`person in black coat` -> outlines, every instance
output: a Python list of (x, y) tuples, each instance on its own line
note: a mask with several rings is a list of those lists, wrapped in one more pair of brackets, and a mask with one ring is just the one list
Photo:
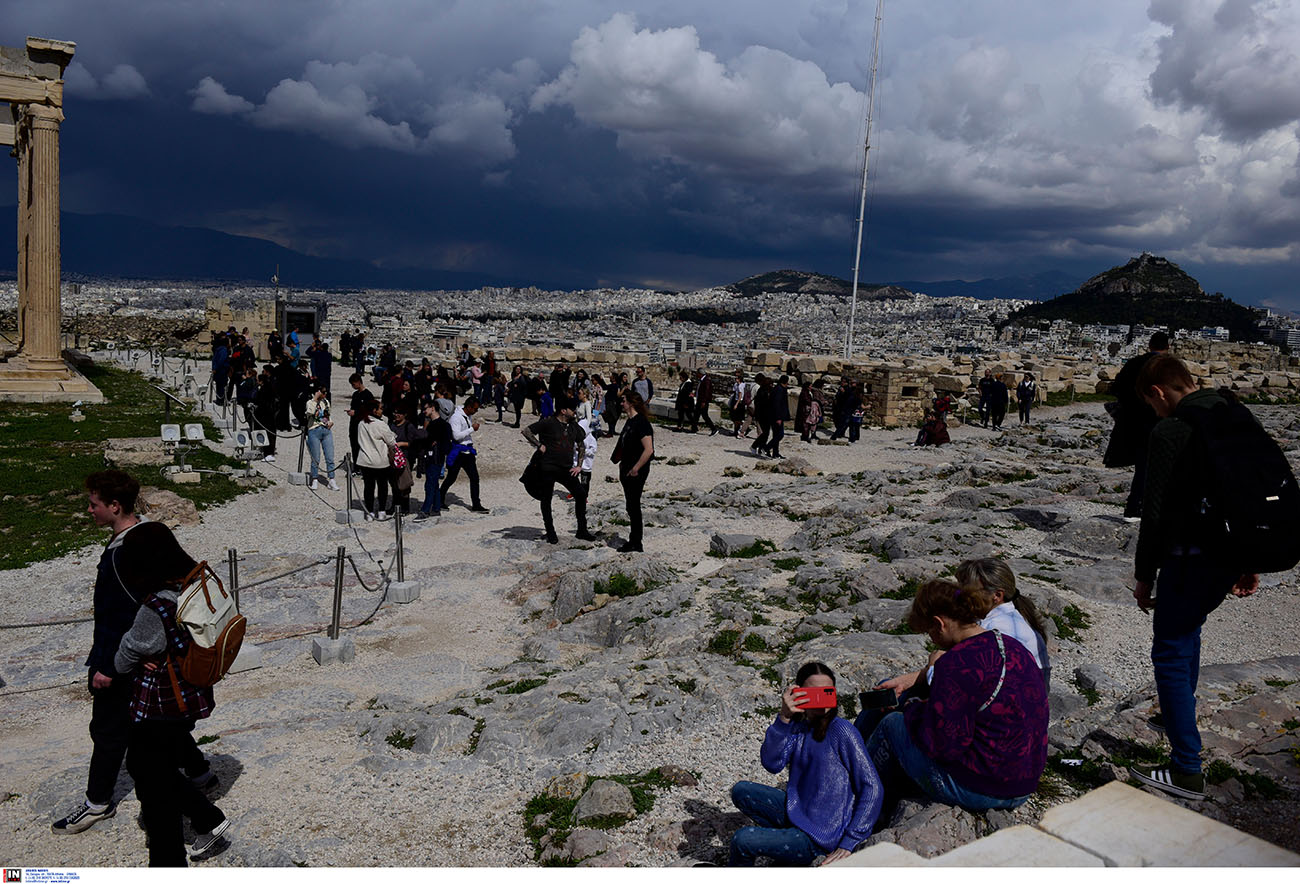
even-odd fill
[(552, 502), (555, 482), (563, 485), (573, 497), (577, 524), (576, 537), (580, 540), (595, 540), (588, 531), (586, 519), (587, 487), (579, 480), (581, 459), (578, 455), (585, 435), (574, 419), (574, 401), (566, 396), (556, 402), (556, 414), (537, 422), (522, 430), (524, 437), (537, 449), (521, 480), (532, 496), (539, 500), (547, 543), (558, 543), (552, 515)]
[(1138, 394), (1136, 380), (1145, 364), (1156, 355), (1167, 351), (1169, 347), (1168, 335), (1158, 331), (1150, 339), (1148, 352), (1128, 360), (1112, 382), (1109, 392), (1117, 398), (1113, 413), (1115, 424), (1103, 460), (1104, 465), (1111, 467), (1134, 466), (1134, 475), (1124, 512), (1125, 518), (1135, 521), (1141, 518), (1143, 489), (1146, 475), (1148, 444), (1151, 431), (1159, 419), (1149, 404)]
[(785, 424), (790, 421), (788, 390), (788, 376), (782, 375), (770, 393), (770, 417), (772, 435), (766, 449), (768, 456), (779, 459), (783, 459), (780, 450), (780, 442), (785, 433)]
[(994, 429), (1001, 429), (1009, 405), (1009, 391), (1002, 374), (997, 374), (989, 391), (989, 411)]
[(770, 379), (762, 374), (758, 374), (755, 378), (758, 388), (754, 395), (752, 403), (755, 422), (758, 426), (759, 432), (754, 442), (750, 447), (752, 452), (761, 457), (765, 455), (771, 424), (772, 383)]
[(323, 386), (327, 401), (330, 397), (330, 377), (333, 360), (327, 343), (317, 337), (308, 349), (311, 375), (314, 384)]

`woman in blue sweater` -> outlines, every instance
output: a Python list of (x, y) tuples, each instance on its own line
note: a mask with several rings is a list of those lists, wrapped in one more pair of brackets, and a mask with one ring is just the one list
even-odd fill
[(730, 866), (752, 866), (759, 855), (773, 858), (778, 865), (809, 865), (822, 853), (826, 864), (850, 855), (856, 846), (869, 837), (882, 805), (882, 785), (857, 729), (849, 722), (836, 716), (836, 708), (799, 711), (808, 701), (798, 688), (834, 687), (835, 674), (821, 662), (810, 662), (799, 669), (795, 684), (785, 690), (778, 719), (767, 729), (760, 755), (763, 766), (774, 775), (789, 767), (789, 783), (786, 791), (747, 781), (738, 782), (731, 790), (732, 801), (757, 824), (739, 829), (731, 839)]

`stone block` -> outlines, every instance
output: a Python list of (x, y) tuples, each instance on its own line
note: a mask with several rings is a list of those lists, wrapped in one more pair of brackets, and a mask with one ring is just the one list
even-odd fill
[(997, 831), (991, 835), (966, 844), (930, 860), (930, 865), (959, 868), (1012, 866), (1019, 867), (1101, 867), (1105, 865), (1102, 859), (1065, 841), (1026, 825), (1017, 825)]
[(301, 472), (290, 472), (287, 474), (289, 483), (291, 485), (303, 486), (307, 484), (308, 474)]
[(334, 514), (334, 520), (337, 524), (348, 525), (346, 524), (361, 523), (364, 519), (363, 511), (358, 510), (337, 510)]
[(201, 481), (201, 474), (195, 471), (185, 471), (183, 472), (174, 472), (167, 475), (169, 481), (176, 484), (199, 484)]
[(930, 863), (922, 857), (892, 842), (880, 842), (857, 852), (835, 864), (836, 866), (855, 867), (909, 867), (926, 866)]
[(754, 535), (742, 534), (728, 534), (716, 533), (711, 538), (710, 551), (724, 557), (729, 557), (739, 551), (752, 546), (757, 542), (758, 538)]
[(1114, 781), (1070, 803), (1049, 809), (1038, 826), (1041, 830), (1102, 858), (1108, 866), (1247, 867), (1255, 866), (1288, 867), (1300, 866), (1300, 856), (1158, 797)]
[(387, 599), (400, 604), (408, 604), (420, 598), (421, 586), (417, 581), (394, 581), (388, 586)]
[(230, 673), (236, 673), (261, 668), (263, 664), (263, 657), (261, 648), (250, 643), (243, 643), (240, 648), (238, 655), (228, 671)]
[(355, 659), (355, 646), (352, 640), (347, 638), (336, 639), (322, 638), (314, 638), (312, 642), (312, 655), (318, 664), (324, 665), (331, 663), (349, 663)]

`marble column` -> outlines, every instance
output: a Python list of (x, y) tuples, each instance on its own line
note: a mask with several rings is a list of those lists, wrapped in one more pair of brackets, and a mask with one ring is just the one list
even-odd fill
[(18, 287), (17, 340), (18, 349), (22, 351), (26, 335), (26, 318), (28, 305), (26, 267), (30, 194), (29, 181), (30, 167), (25, 125), (26, 117), (16, 105), (13, 113), (15, 134), (14, 154), (17, 158), (18, 178), (17, 229), (17, 283)]
[(29, 138), (27, 188), (28, 220), (26, 234), (25, 272), (26, 308), (24, 320), (23, 351), (32, 369), (65, 371), (61, 353), (61, 280), (59, 170), (59, 132), (63, 114), (60, 109), (41, 105), (28, 105), (27, 133)]

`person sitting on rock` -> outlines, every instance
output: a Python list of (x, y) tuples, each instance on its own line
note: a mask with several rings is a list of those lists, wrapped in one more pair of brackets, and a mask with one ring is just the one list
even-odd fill
[[(1033, 656), (1042, 674), (1045, 688), (1050, 688), (1050, 665), (1043, 626), (1033, 602), (1017, 590), (1014, 574), (1002, 560), (993, 558), (963, 560), (956, 568), (955, 579), (958, 584), (983, 594), (984, 613), (978, 624), (986, 629), (994, 629), (1019, 642)], [(917, 672), (908, 673), (880, 682), (876, 687), (893, 689), (901, 706), (913, 697), (924, 698), (933, 675), (933, 659), (943, 652), (937, 651), (928, 664)], [(866, 739), (890, 709), (864, 709), (854, 723)]]
[(1036, 789), (1046, 764), (1048, 712), (1047, 692), (1033, 655), (1020, 644), (978, 623), (988, 610), (985, 593), (944, 580), (931, 580), (920, 587), (907, 615), (908, 626), (926, 635), (945, 652), (932, 654), (933, 674), (927, 699), (911, 698), (901, 710), (886, 714), (867, 739), (867, 750), (879, 773), (885, 790), (882, 818), (888, 819), (909, 782), (937, 801), (974, 812), (1019, 807)]
[(827, 864), (846, 857), (870, 835), (881, 809), (882, 783), (858, 733), (847, 721), (838, 717), (836, 707), (800, 711), (811, 699), (798, 689), (835, 687), (834, 672), (823, 663), (812, 661), (799, 668), (794, 683), (782, 693), (780, 713), (766, 732), (759, 757), (765, 769), (775, 775), (789, 768), (788, 790), (741, 780), (731, 788), (732, 803), (757, 824), (739, 829), (731, 840), (729, 865), (751, 867), (758, 856), (770, 857), (780, 865), (810, 865), (821, 854)]
[(925, 420), (918, 433), (914, 446), (919, 447), (930, 445), (937, 446), (951, 442), (946, 423), (936, 411), (926, 411)]

